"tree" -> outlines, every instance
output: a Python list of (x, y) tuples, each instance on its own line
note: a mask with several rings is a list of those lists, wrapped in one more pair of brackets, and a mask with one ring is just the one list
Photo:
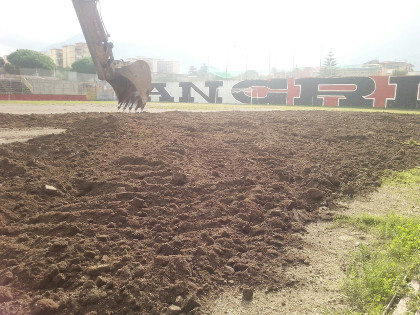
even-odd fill
[(95, 66), (91, 57), (85, 57), (87, 58), (82, 58), (75, 61), (72, 65), (72, 71), (80, 73), (95, 74), (96, 74), (96, 71)]
[(5, 63), (4, 59), (1, 57), (0, 58), (0, 67), (3, 67)]
[(20, 74), (19, 68), (16, 66), (10, 63), (5, 63), (4, 65), (4, 69), (7, 73), (12, 74), (16, 74), (16, 75)]
[(13, 65), (17, 67), (26, 68), (37, 68), (51, 70), (55, 69), (55, 64), (51, 58), (41, 53), (32, 50), (24, 49), (19, 49), (14, 52), (8, 55), (7, 60)]
[(410, 72), (414, 71), (414, 65), (410, 63), (407, 65), (407, 71)]
[(277, 68), (276, 67), (272, 67), (269, 74), (269, 77), (274, 78), (280, 77), (279, 76), (280, 74)]
[(208, 68), (207, 65), (203, 64), (198, 71), (198, 75), (201, 76), (206, 76), (208, 72)]
[(259, 75), (257, 71), (253, 70), (247, 70), (244, 75), (245, 75), (245, 79), (258, 79), (259, 77)]
[(407, 75), (408, 71), (407, 70), (395, 69), (392, 72), (392, 76), (403, 76)]
[(322, 68), (321, 66), (320, 76), (323, 77), (332, 77), (337, 76), (338, 73), (337, 64), (336, 60), (332, 51), (330, 49), (330, 51), (324, 61), (323, 66)]
[(197, 75), (197, 70), (195, 66), (190, 66), (188, 73), (190, 75)]

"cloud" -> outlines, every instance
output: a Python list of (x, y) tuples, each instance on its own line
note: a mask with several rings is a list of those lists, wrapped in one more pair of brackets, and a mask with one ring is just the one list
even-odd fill
[(7, 34), (3, 35), (0, 35), (0, 42), (2, 43), (0, 47), (0, 53), (7, 54), (17, 49), (23, 49), (40, 50), (44, 48), (48, 43), (47, 41), (44, 42), (32, 40), (26, 38), (20, 35), (16, 34)]
[[(407, 28), (412, 20), (416, 21), (420, 6), (419, 0), (400, 0), (397, 5), (377, 0), (356, 0), (349, 2), (341, 2), (334, 0), (307, 1), (260, 0), (252, 3), (236, 0), (214, 0), (210, 2), (191, 0), (156, 0), (152, 2), (146, 2), (126, 0), (101, 0), (101, 10), (104, 21), (114, 43), (124, 42), (141, 47), (146, 51), (148, 46), (159, 52), (155, 57), (163, 56), (167, 59), (179, 58), (181, 52), (200, 65), (209, 61), (211, 66), (256, 69), (266, 69), (270, 66), (280, 68), (291, 68), (293, 63), (298, 66), (318, 66), (322, 48), (323, 58), (331, 48), (340, 64), (363, 62), (375, 58), (410, 59), (417, 46), (414, 34), (412, 40), (399, 40), (399, 34), (395, 34), (395, 29), (404, 34), (410, 33)], [(44, 0), (37, 2), (30, 0), (21, 0), (8, 2), (8, 11), (18, 13), (18, 19), (12, 14), (4, 14), (0, 20), (0, 55), (9, 53), (10, 49), (25, 48), (39, 50), (65, 40), (81, 31), (74, 9), (70, 1)], [(390, 39), (390, 33), (399, 45), (386, 45), (387, 53), (382, 48)], [(412, 62), (420, 65), (417, 54)], [(140, 49), (130, 53), (135, 54), (143, 54)], [(396, 17), (396, 6), (401, 13)], [(412, 29), (418, 30), (418, 23)], [(43, 10), (38, 9), (42, 3)]]

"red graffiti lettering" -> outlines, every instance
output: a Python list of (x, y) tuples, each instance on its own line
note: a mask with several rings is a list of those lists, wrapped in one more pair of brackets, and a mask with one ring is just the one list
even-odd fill
[(270, 93), (286, 93), (287, 91), (288, 90), (280, 89), (271, 89), (265, 86), (253, 86), (243, 90), (244, 94), (249, 97), (254, 98), (264, 98)]
[(322, 96), (318, 96), (323, 99), (323, 106), (339, 107), (339, 100), (341, 99), (345, 99), (345, 97), (341, 95), (328, 95)]
[(319, 84), (318, 86), (318, 90), (321, 91), (335, 91), (339, 92), (344, 91), (356, 91), (357, 87), (357, 85), (355, 84)]
[[(318, 84), (318, 90), (319, 92), (349, 92), (356, 91), (357, 89), (357, 85), (355, 84)], [(329, 106), (338, 107), (339, 105), (339, 100), (347, 98), (343, 95), (332, 95), (330, 94), (324, 95), (321, 93), (317, 96), (323, 99), (323, 106)]]
[(420, 85), (419, 83), (418, 88), (417, 100), (420, 100)]
[(301, 86), (299, 85), (295, 85), (295, 81), (293, 78), (289, 78), (287, 82), (288, 86), (287, 93), (287, 105), (294, 105), (294, 99), (300, 97), (301, 90)]
[(287, 82), (287, 89), (271, 89), (265, 86), (252, 86), (245, 89), (243, 91), (246, 96), (253, 98), (265, 98), (268, 94), (273, 93), (287, 93), (287, 105), (294, 105), (294, 98), (299, 98), (301, 91), (301, 86), (293, 84), (295, 83), (294, 78), (289, 78)]
[(373, 103), (373, 107), (378, 108), (386, 108), (387, 100), (394, 100), (396, 96), (396, 90), (397, 84), (389, 84), (389, 77), (383, 76), (372, 76), (370, 77), (375, 83), (375, 89), (373, 93), (363, 98), (368, 99), (374, 99)]

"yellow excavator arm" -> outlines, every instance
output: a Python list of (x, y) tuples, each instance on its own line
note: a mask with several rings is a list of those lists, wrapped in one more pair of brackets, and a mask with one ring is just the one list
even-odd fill
[(106, 31), (100, 14), (97, 7), (98, 0), (72, 0), (77, 15), (86, 41), (99, 78), (101, 80), (106, 80), (113, 88), (118, 98), (118, 108), (127, 109), (131, 110), (133, 106), (136, 112), (139, 108), (142, 111), (148, 99), (151, 88), (151, 73), (149, 65), (144, 60), (138, 60), (134, 62), (125, 62), (121, 60), (114, 60), (113, 51), (113, 44), (108, 41), (109, 35)]

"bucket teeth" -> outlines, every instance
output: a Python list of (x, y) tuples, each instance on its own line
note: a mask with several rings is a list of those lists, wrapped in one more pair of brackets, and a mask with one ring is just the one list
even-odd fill
[(133, 107), (136, 112), (140, 108), (141, 112), (145, 106), (148, 99), (151, 88), (151, 74), (150, 69), (147, 63), (141, 60), (138, 60), (131, 64), (115, 69), (115, 74), (108, 81), (115, 91), (118, 98), (118, 108), (123, 110), (128, 109), (130, 112)]
[(137, 92), (132, 92), (130, 95), (126, 96), (121, 96), (123, 97), (118, 96), (119, 101), (118, 104), (118, 109), (122, 109), (123, 110), (128, 109), (130, 112), (133, 108), (136, 112), (140, 107), (140, 111), (144, 111), (143, 110), (145, 104), (142, 101), (141, 97), (139, 96)]

